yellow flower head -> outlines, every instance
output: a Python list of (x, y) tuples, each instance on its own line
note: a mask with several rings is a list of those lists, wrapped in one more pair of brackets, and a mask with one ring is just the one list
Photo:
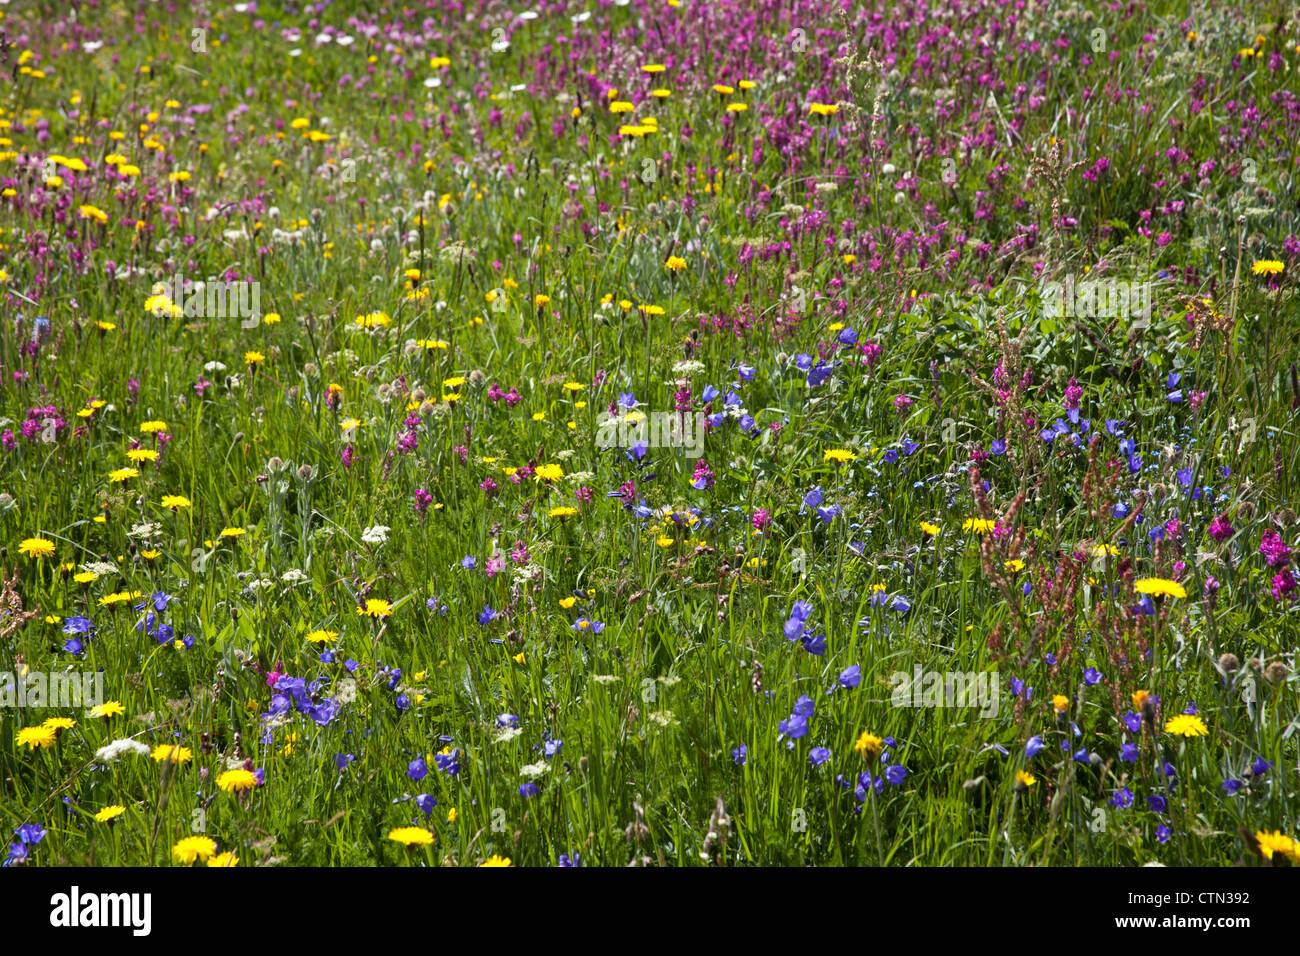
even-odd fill
[(216, 852), (216, 843), (210, 838), (203, 836), (191, 836), (182, 839), (175, 844), (172, 850), (172, 856), (175, 861), (186, 864), (191, 864), (197, 860), (206, 860)]
[(43, 538), (35, 537), (22, 540), (19, 545), (19, 552), (31, 558), (44, 558), (53, 556), (55, 552), (55, 543)]
[(390, 831), (388, 835), (389, 839), (407, 846), (424, 846), (431, 845), (435, 840), (434, 836), (429, 830), (419, 827), (400, 827)]
[(1271, 860), (1276, 853), (1288, 858), (1292, 863), (1300, 863), (1300, 845), (1292, 838), (1278, 831), (1256, 831), (1255, 839), (1261, 853), (1265, 858)]
[(378, 619), (386, 618), (392, 614), (393, 608), (391, 604), (387, 600), (377, 599), (367, 599), (364, 607), (358, 607), (358, 614)]
[(1204, 722), (1199, 716), (1188, 714), (1179, 714), (1167, 721), (1164, 728), (1166, 733), (1186, 737), (1202, 736), (1208, 734), (1208, 730)]
[(15, 741), (17, 746), (27, 746), (31, 751), (41, 747), (51, 747), (56, 741), (56, 732), (53, 728), (42, 726), (28, 727), (21, 729), (16, 736)]
[(164, 744), (155, 747), (151, 755), (156, 762), (168, 762), (174, 764), (183, 764), (192, 760), (193, 756), (192, 751), (188, 748)]
[(226, 771), (217, 777), (216, 782), (219, 789), (226, 792), (246, 791), (252, 789), (258, 785), (258, 779), (255, 773), (241, 768)]
[(867, 759), (872, 759), (880, 754), (884, 745), (883, 739), (864, 730), (857, 739), (854, 745), (854, 749), (858, 754)]
[(1162, 596), (1168, 595), (1177, 598), (1183, 598), (1187, 596), (1184, 588), (1176, 582), (1171, 580), (1158, 578), (1144, 578), (1135, 582), (1135, 588), (1139, 594)]

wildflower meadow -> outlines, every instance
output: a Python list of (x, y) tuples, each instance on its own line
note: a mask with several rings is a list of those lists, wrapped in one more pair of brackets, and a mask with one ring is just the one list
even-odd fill
[(0, 857), (7, 867), (561, 866), (1278, 867), (1300, 864), (1300, 611), (1297, 584), (1300, 393), (1300, 29), (1292, 3), (991, 0), (428, 0), (0, 2)]

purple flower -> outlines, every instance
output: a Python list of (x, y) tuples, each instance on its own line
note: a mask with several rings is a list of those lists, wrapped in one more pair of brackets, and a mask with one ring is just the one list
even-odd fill
[(431, 815), (432, 811), (438, 804), (437, 800), (432, 796), (428, 794), (420, 794), (415, 797), (414, 801), (419, 809), (424, 812), (426, 816)]
[(1277, 567), (1285, 565), (1289, 562), (1292, 551), (1283, 541), (1279, 534), (1272, 529), (1268, 529), (1263, 534), (1259, 550), (1266, 560), (1270, 567)]
[(821, 765), (831, 758), (832, 753), (828, 748), (822, 747), (814, 747), (809, 754), (809, 758), (812, 766), (816, 767)]
[(530, 798), (536, 795), (540, 792), (537, 784), (530, 782), (519, 785), (519, 791), (520, 796), (526, 798)]
[(408, 768), (408, 776), (413, 780), (418, 781), (424, 778), (428, 772), (427, 764), (423, 758), (417, 758), (410, 762)]

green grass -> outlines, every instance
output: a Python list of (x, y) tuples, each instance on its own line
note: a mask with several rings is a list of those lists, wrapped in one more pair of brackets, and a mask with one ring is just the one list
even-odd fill
[[(518, 865), (554, 865), (562, 853), (592, 865), (1224, 865), (1261, 862), (1250, 833), (1297, 833), (1296, 607), (1274, 597), (1260, 538), (1270, 528), (1295, 545), (1297, 461), (1295, 170), (1295, 36), (1223, 4), (1196, 4), (1194, 45), (1173, 3), (1075, 21), (1026, 12), (1036, 42), (1074, 44), (1026, 56), (1004, 35), (981, 64), (967, 32), (920, 53), (916, 26), (896, 49), (878, 28), (856, 27), (855, 54), (898, 58), (855, 79), (835, 61), (841, 26), (826, 4), (646, 5), (597, 9), (589, 22), (420, 11), (405, 21), (392, 3), (346, 5), (427, 36), (425, 47), (372, 48), (336, 3), (312, 26), (287, 4), (262, 3), (258, 18), (303, 30), (297, 44), (223, 5), (198, 55), (186, 16), (110, 3), (73, 26), (62, 9), (7, 10), (0, 26), (42, 55), (0, 91), (0, 187), (0, 289), (4, 305), (0, 535), (8, 587), (0, 620), (0, 689), (23, 672), (100, 671), (121, 716), (89, 717), (80, 709), (0, 708), (0, 828), (47, 827), (27, 864), (166, 865), (179, 839), (205, 834), (245, 865), (476, 865), (496, 854)], [(660, 412), (687, 386), (696, 410), (706, 385), (740, 394), (753, 436), (731, 417), (703, 441), (713, 484), (694, 488), (695, 462), (673, 448), (650, 448), (642, 462), (598, 442), (598, 416), (625, 391)], [(144, 307), (154, 282), (227, 271), (260, 283), (262, 310), (282, 317), (246, 330), (237, 317), (158, 317)], [(1037, 282), (1086, 274), (1154, 281), (1151, 321), (1045, 316)], [(894, 706), (892, 674), (996, 675), (998, 708)], [(325, 727), (300, 712), (268, 725), (270, 671), (317, 682), (314, 701), (342, 701)], [(881, 347), (872, 364), (840, 346), (831, 380), (811, 387), (795, 356), (832, 349), (842, 327)], [(882, 737), (905, 779), (857, 796), (859, 774), (885, 768), (854, 750), (863, 731)], [(107, 765), (95, 751), (118, 738), (189, 747), (193, 760), (175, 767), (130, 753)], [(1058, 419), (1072, 378), (1092, 429), (1076, 445), (1038, 435)], [(193, 646), (159, 643), (134, 607), (158, 592), (175, 596), (158, 618)], [(782, 635), (794, 601), (810, 601), (820, 657)], [(1186, 592), (1135, 616), (1137, 578), (1177, 579)], [(1200, 336), (1187, 319), (1189, 296), (1209, 297), (1226, 324)], [(55, 715), (76, 720), (49, 746), (25, 747), (18, 735)], [(1116, 62), (1079, 66), (1093, 22), (1104, 23)], [(777, 729), (805, 694), (816, 705), (806, 736), (786, 742)], [(1134, 734), (1122, 723), (1140, 689), (1160, 697), (1159, 714)], [(216, 778), (244, 762), (265, 778), (251, 793), (222, 792)], [(1240, 62), (1257, 32), (1285, 58), (1278, 72)], [(1209, 733), (1183, 740), (1163, 727), (1193, 702)], [(67, 620), (83, 615), (96, 629), (80, 657), (64, 650)], [(49, 153), (85, 160), (55, 188), (39, 175)], [(408, 824), (432, 830), (432, 847), (406, 849), (387, 835)], [(650, 114), (660, 131), (617, 143), (619, 127)], [(1273, 769), (1233, 795), (1224, 790), (1260, 757)], [(817, 485), (839, 513), (827, 522), (802, 500)], [(357, 38), (349, 48), (310, 40), (327, 23)], [(129, 183), (105, 172), (111, 152), (140, 168)], [(556, 482), (506, 473), (550, 463), (565, 472)], [(52, 324), (42, 348), (25, 350), (37, 314)], [(52, 558), (19, 554), (29, 537), (53, 542)], [(131, 443), (163, 451), (157, 463), (127, 461)], [(98, 36), (113, 42), (91, 54), (59, 45)], [(585, 86), (588, 71), (620, 92), (602, 100)], [(720, 97), (710, 86), (749, 77), (758, 85)], [(1276, 278), (1251, 274), (1259, 259), (1287, 262)], [(847, 104), (833, 117), (809, 116), (810, 101)], [(1222, 513), (1236, 532), (1220, 543), (1207, 528)], [(391, 602), (386, 618), (359, 615), (367, 599)], [(512, 32), (509, 52), (487, 48), (497, 26)], [(972, 517), (999, 521), (996, 535), (963, 529)], [(1080, 174), (1103, 155), (1112, 167), (1094, 183)], [(435, 766), (444, 748), (459, 752), (458, 774)], [(986, 27), (997, 11), (972, 2), (971, 23)], [(606, 104), (635, 95), (637, 112), (611, 115)], [(107, 226), (77, 217), (84, 203), (108, 213)], [(790, 51), (793, 28), (807, 30), (810, 52)], [(996, 111), (977, 76), (997, 73)], [(413, 414), (416, 449), (396, 450)], [(635, 478), (635, 501), (606, 497)], [(1008, 453), (971, 463), (998, 438)], [(809, 209), (832, 225), (794, 227)], [(1170, 173), (1170, 147), (1192, 157)], [(861, 685), (836, 685), (853, 664)]]

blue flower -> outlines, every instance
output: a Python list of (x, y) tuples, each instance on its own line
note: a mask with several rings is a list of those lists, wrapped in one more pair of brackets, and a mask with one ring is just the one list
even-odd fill
[(546, 740), (543, 745), (544, 755), (548, 758), (553, 757), (559, 753), (563, 745), (563, 740)]
[(1111, 806), (1124, 809), (1131, 807), (1134, 801), (1134, 795), (1126, 785), (1114, 793), (1108, 802)]
[(878, 776), (873, 778), (869, 772), (864, 772), (859, 775), (857, 787), (855, 789), (855, 796), (860, 801), (866, 801), (869, 791), (873, 790), (878, 794), (882, 792), (884, 788), (885, 780), (883, 776)]
[(824, 634), (813, 635), (807, 634), (801, 640), (801, 645), (806, 651), (815, 656), (823, 656), (826, 649), (826, 638)]
[(1045, 745), (1042, 737), (1036, 735), (1027, 742), (1025, 749), (1025, 755), (1027, 759), (1031, 759), (1044, 749)]
[(834, 366), (819, 361), (812, 369), (808, 371), (806, 378), (806, 383), (808, 387), (815, 387), (819, 386), (829, 379), (832, 375)]
[(1165, 812), (1167, 805), (1167, 801), (1165, 797), (1159, 794), (1152, 794), (1147, 797), (1148, 808), (1153, 812), (1160, 814)]
[(1222, 784), (1222, 789), (1230, 795), (1234, 795), (1243, 787), (1243, 782), (1236, 779), (1225, 779)]
[(428, 772), (427, 764), (423, 758), (417, 758), (410, 762), (408, 768), (408, 776), (413, 780), (418, 781), (424, 778)]
[(519, 796), (526, 798), (530, 798), (540, 793), (539, 788), (536, 783), (529, 782), (520, 785), (519, 790)]
[(497, 616), (497, 612), (488, 605), (485, 605), (483, 611), (479, 614), (477, 619), (480, 626), (484, 626), (491, 622)]
[(784, 635), (788, 641), (793, 641), (802, 637), (805, 627), (805, 623), (814, 609), (811, 603), (804, 601), (795, 601), (792, 607), (788, 618), (784, 626)]
[(1094, 686), (1102, 680), (1103, 676), (1101, 672), (1094, 667), (1089, 667), (1084, 673), (1084, 682), (1086, 686)]
[(477, 563), (477, 558), (472, 555), (465, 555), (460, 562), (461, 566), (467, 570), (475, 570)]
[(859, 665), (855, 664), (850, 666), (840, 673), (838, 679), (838, 683), (843, 687), (847, 689), (855, 688), (859, 686), (861, 682), (861, 674)]
[(446, 753), (436, 753), (434, 756), (436, 765), (439, 770), (453, 776), (457, 775), (461, 768), (459, 761), (460, 753), (459, 749), (453, 749)]
[(1172, 832), (1170, 828), (1165, 824), (1161, 824), (1157, 829), (1156, 836), (1159, 843), (1164, 844), (1169, 840)]
[(580, 867), (579, 854), (576, 853), (571, 857), (566, 854), (560, 854), (558, 858), (558, 866), (564, 868), (573, 868)]
[(816, 767), (821, 765), (831, 758), (832, 753), (828, 748), (822, 747), (814, 747), (809, 754), (809, 758), (812, 766)]
[(746, 745), (742, 744), (732, 750), (733, 763), (738, 766), (744, 766), (746, 762), (748, 749)]
[(1123, 744), (1121, 751), (1121, 759), (1125, 762), (1130, 763), (1134, 763), (1138, 760), (1139, 752), (1137, 746), (1131, 742)]
[(432, 796), (428, 794), (420, 794), (415, 797), (414, 801), (419, 809), (424, 812), (426, 816), (431, 815), (432, 811), (438, 804), (437, 800)]

